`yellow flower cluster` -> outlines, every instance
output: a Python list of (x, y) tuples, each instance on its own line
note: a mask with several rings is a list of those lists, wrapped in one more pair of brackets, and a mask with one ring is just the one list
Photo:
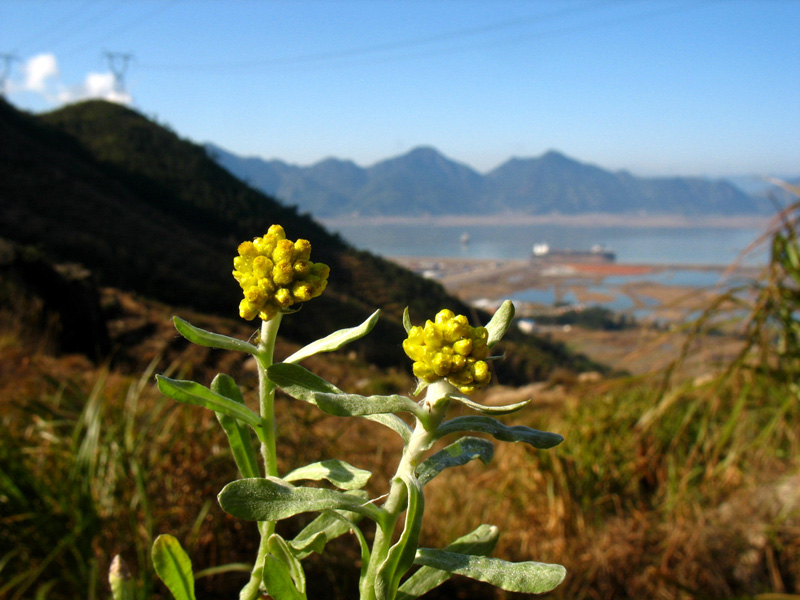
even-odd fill
[(243, 319), (251, 320), (257, 316), (266, 321), (296, 303), (304, 302), (320, 295), (326, 287), (330, 269), (326, 264), (310, 262), (311, 243), (307, 240), (299, 239), (295, 242), (286, 239), (284, 229), (279, 225), (272, 225), (265, 236), (240, 244), (238, 248), (239, 256), (235, 257), (233, 275), (245, 293), (238, 312)]
[(403, 343), (404, 352), (414, 361), (413, 371), (416, 376), (429, 384), (444, 378), (466, 395), (489, 383), (491, 375), (485, 359), (488, 353), (488, 331), (483, 327), (471, 327), (464, 315), (455, 315), (452, 311), (445, 309), (436, 314), (435, 321), (428, 320), (425, 325), (412, 327)]

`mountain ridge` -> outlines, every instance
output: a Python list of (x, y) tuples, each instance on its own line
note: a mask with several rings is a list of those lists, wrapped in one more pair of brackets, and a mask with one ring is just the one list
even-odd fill
[(762, 196), (748, 194), (726, 180), (684, 176), (640, 177), (623, 170), (613, 172), (596, 165), (579, 161), (551, 148), (538, 157), (513, 157), (484, 175), (466, 164), (450, 159), (431, 146), (416, 147), (405, 154), (383, 160), (368, 167), (359, 167), (353, 161), (330, 157), (309, 166), (292, 165), (277, 159), (267, 161), (256, 157), (244, 158), (213, 144), (206, 144), (207, 151), (225, 168), (262, 190), (323, 218), (348, 216), (414, 216), (513, 213), (530, 215), (603, 213), (727, 216), (767, 214), (772, 209)]

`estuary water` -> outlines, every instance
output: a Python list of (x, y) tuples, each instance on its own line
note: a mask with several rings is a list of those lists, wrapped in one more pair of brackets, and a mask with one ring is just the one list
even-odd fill
[[(588, 285), (584, 280), (579, 285), (568, 277), (558, 277), (532, 288), (512, 292), (509, 299), (539, 306), (583, 304), (575, 292), (578, 288), (593, 298), (589, 303), (642, 318), (656, 315), (660, 302), (634, 291), (638, 283), (701, 289), (719, 285), (725, 269), (735, 263), (741, 266), (760, 266), (766, 263), (768, 253), (764, 244), (750, 248), (763, 234), (763, 229), (734, 227), (640, 226), (609, 226), (546, 224), (437, 225), (424, 223), (381, 223), (357, 222), (350, 224), (339, 221), (328, 225), (356, 247), (387, 257), (422, 257), (500, 260), (524, 260), (530, 258), (534, 244), (546, 243), (553, 249), (588, 250), (597, 245), (613, 251), (619, 264), (647, 265), (658, 267), (644, 275), (609, 276)], [(728, 284), (736, 283), (728, 278)]]
[(492, 259), (528, 259), (534, 244), (545, 243), (553, 249), (588, 250), (597, 244), (615, 252), (617, 263), (664, 265), (709, 265), (728, 266), (740, 258), (746, 266), (763, 264), (767, 257), (764, 248), (741, 257), (741, 253), (764, 232), (754, 228), (600, 226), (578, 226), (547, 224), (530, 225), (526, 224), (448, 226), (425, 224), (367, 224), (358, 222), (351, 224), (336, 222), (328, 227), (357, 247), (385, 257), (426, 257)]

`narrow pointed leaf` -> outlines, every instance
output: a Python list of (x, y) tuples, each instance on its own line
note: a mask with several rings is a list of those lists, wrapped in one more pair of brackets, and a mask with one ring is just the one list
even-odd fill
[(268, 369), (268, 375), (271, 381), (292, 397), (309, 403), (316, 404), (313, 393), (344, 393), (338, 388), (299, 365), (284, 363), (273, 364)]
[(312, 512), (341, 509), (358, 513), (380, 522), (385, 518), (385, 510), (365, 501), (357, 495), (333, 490), (317, 488), (295, 487), (277, 478), (256, 478), (237, 480), (226, 485), (218, 496), (221, 507), (228, 513), (245, 520), (260, 521), (277, 521), (305, 512)]
[(488, 464), (492, 459), (494, 451), (494, 445), (489, 441), (481, 438), (469, 437), (463, 437), (428, 458), (418, 466), (416, 472), (420, 485), (424, 486), (444, 469), (463, 465), (475, 459), (480, 459), (484, 464)]
[(487, 344), (490, 348), (499, 341), (500, 341), (507, 331), (513, 319), (515, 312), (514, 304), (507, 299), (494, 314), (490, 321), (486, 326), (489, 334)]
[(402, 322), (406, 333), (409, 333), (412, 327), (412, 324), (410, 318), (408, 307), (405, 307), (403, 313), (402, 318)]
[(518, 411), (526, 406), (530, 403), (530, 399), (521, 402), (503, 406), (488, 406), (477, 403), (464, 396), (454, 394), (449, 396), (451, 400), (454, 400), (459, 402), (471, 409), (484, 414), (498, 416), (510, 414)]
[(388, 414), (382, 414), (362, 415), (363, 418), (379, 423), (389, 428), (398, 433), (405, 443), (409, 443), (413, 431), (411, 427), (404, 421), (396, 415), (386, 413)]
[(216, 393), (196, 382), (183, 380), (175, 380), (159, 375), (157, 381), (159, 390), (166, 395), (180, 402), (204, 407), (224, 414), (256, 428), (261, 428), (260, 418), (252, 411), (242, 404)]
[(369, 545), (363, 533), (353, 520), (351, 520), (344, 515), (344, 511), (327, 511), (326, 514), (330, 514), (348, 528), (348, 530), (354, 533), (359, 541), (361, 552), (361, 566), (360, 581), (362, 583), (369, 567), (370, 557), (370, 552)]
[[(313, 520), (297, 534), (293, 540), (288, 541), (296, 556), (301, 559), (313, 552), (321, 554), (327, 542), (349, 532), (352, 526), (361, 519), (363, 515), (348, 511), (336, 511), (330, 510), (322, 513)], [(368, 497), (367, 491), (355, 490), (348, 493), (365, 501)]]
[(155, 571), (170, 591), (175, 600), (195, 600), (194, 581), (191, 562), (188, 556), (181, 546), (177, 539), (170, 535), (160, 535), (154, 542), (152, 550), (152, 559)]
[(401, 412), (408, 412), (416, 415), (420, 413), (418, 404), (405, 396), (395, 395), (381, 396), (377, 395), (368, 397), (355, 394), (314, 393), (313, 397), (319, 408), (328, 413), (337, 416), (361, 416)]
[(321, 352), (329, 352), (337, 350), (349, 343), (363, 337), (373, 329), (378, 320), (380, 311), (377, 310), (366, 320), (358, 326), (337, 331), (325, 337), (315, 341), (302, 348), (284, 360), (285, 363), (295, 363)]
[(264, 583), (268, 591), (270, 597), (276, 600), (306, 600), (306, 595), (298, 590), (291, 576), (290, 568), (282, 561), (267, 553), (265, 557), (262, 573)]
[(301, 467), (292, 471), (283, 478), (284, 481), (291, 482), (303, 480), (313, 480), (317, 481), (326, 479), (341, 489), (349, 490), (360, 489), (366, 484), (371, 476), (370, 472), (353, 466), (344, 461), (336, 459), (330, 459)]
[(306, 580), (304, 571), (300, 562), (284, 539), (278, 534), (273, 534), (268, 540), (267, 546), (272, 555), (288, 566), (289, 572), (297, 590), (304, 596), (306, 592)]
[[(258, 461), (255, 448), (252, 442), (250, 429), (237, 419), (220, 412), (216, 412), (217, 419), (225, 432), (235, 461), (240, 472), (244, 478), (252, 478), (260, 476)], [(212, 382), (211, 390), (244, 406), (245, 402), (240, 390), (233, 379), (229, 376), (220, 373)]]
[(188, 340), (196, 344), (203, 346), (226, 350), (240, 351), (254, 355), (259, 353), (258, 348), (250, 343), (223, 335), (207, 331), (197, 327), (178, 317), (174, 317), (173, 320), (175, 326), (179, 333)]
[[(484, 524), (472, 532), (459, 538), (444, 549), (450, 552), (480, 556), (488, 556), (494, 549), (499, 538), (499, 529), (495, 526)], [(400, 588), (396, 597), (397, 600), (412, 600), (421, 596), (443, 583), (451, 577), (451, 573), (431, 567), (423, 566), (404, 582)]]
[(520, 442), (526, 443), (538, 449), (547, 449), (557, 445), (563, 441), (563, 437), (559, 434), (544, 432), (523, 426), (507, 426), (492, 418), (481, 416), (468, 416), (455, 418), (440, 425), (437, 431), (437, 438), (453, 433), (467, 432), (486, 433), (501, 441)]
[(489, 583), (506, 591), (536, 594), (545, 593), (552, 590), (562, 582), (566, 575), (566, 569), (561, 565), (532, 562), (513, 563), (498, 559), (427, 548), (420, 548), (417, 552), (415, 563)]
[(407, 506), (404, 527), (399, 539), (389, 550), (386, 558), (379, 568), (375, 582), (376, 596), (378, 600), (389, 600), (393, 599), (401, 578), (415, 562), (415, 557), (422, 525), (422, 521), (424, 510), (424, 498), (421, 486), (414, 476), (404, 475), (402, 480), (407, 490)]

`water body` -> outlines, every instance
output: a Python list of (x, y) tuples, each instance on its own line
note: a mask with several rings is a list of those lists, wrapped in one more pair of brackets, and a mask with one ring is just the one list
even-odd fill
[[(579, 283), (591, 294), (608, 297), (607, 301), (591, 302), (614, 311), (628, 313), (638, 318), (644, 318), (660, 305), (658, 301), (629, 292), (627, 285), (646, 282), (660, 285), (696, 288), (710, 288), (721, 285), (720, 278), (724, 268), (738, 261), (741, 265), (756, 266), (766, 264), (767, 253), (765, 248), (743, 254), (764, 232), (756, 229), (728, 228), (601, 226), (536, 225), (520, 224), (457, 227), (425, 224), (388, 224), (366, 225), (362, 223), (350, 225), (337, 223), (333, 229), (355, 246), (385, 257), (433, 257), (501, 260), (506, 259), (524, 260), (530, 257), (533, 244), (546, 243), (555, 249), (588, 250), (599, 244), (615, 252), (617, 263), (663, 266), (670, 264), (670, 268), (643, 275), (605, 277), (602, 281), (587, 285), (585, 281)], [(578, 300), (569, 288), (577, 283), (565, 278), (553, 283), (513, 293), (510, 299), (536, 305), (551, 306), (558, 304), (578, 305)], [(696, 266), (717, 266), (712, 270), (696, 270)], [(464, 237), (470, 238), (468, 243), (462, 243)]]
[[(587, 250), (598, 244), (614, 250), (618, 263), (666, 265), (713, 265), (726, 266), (737, 260), (741, 254), (763, 232), (753, 229), (666, 227), (633, 227), (605, 226), (599, 227), (556, 225), (498, 225), (451, 227), (423, 224), (387, 224), (367, 225), (360, 223), (350, 225), (337, 223), (333, 229), (355, 246), (385, 257), (401, 256), (488, 259), (528, 259), (534, 243), (546, 243), (555, 249)], [(756, 265), (764, 263), (766, 255), (763, 251), (746, 257), (744, 264)], [(469, 238), (469, 243), (463, 244), (461, 240), (465, 233)]]

